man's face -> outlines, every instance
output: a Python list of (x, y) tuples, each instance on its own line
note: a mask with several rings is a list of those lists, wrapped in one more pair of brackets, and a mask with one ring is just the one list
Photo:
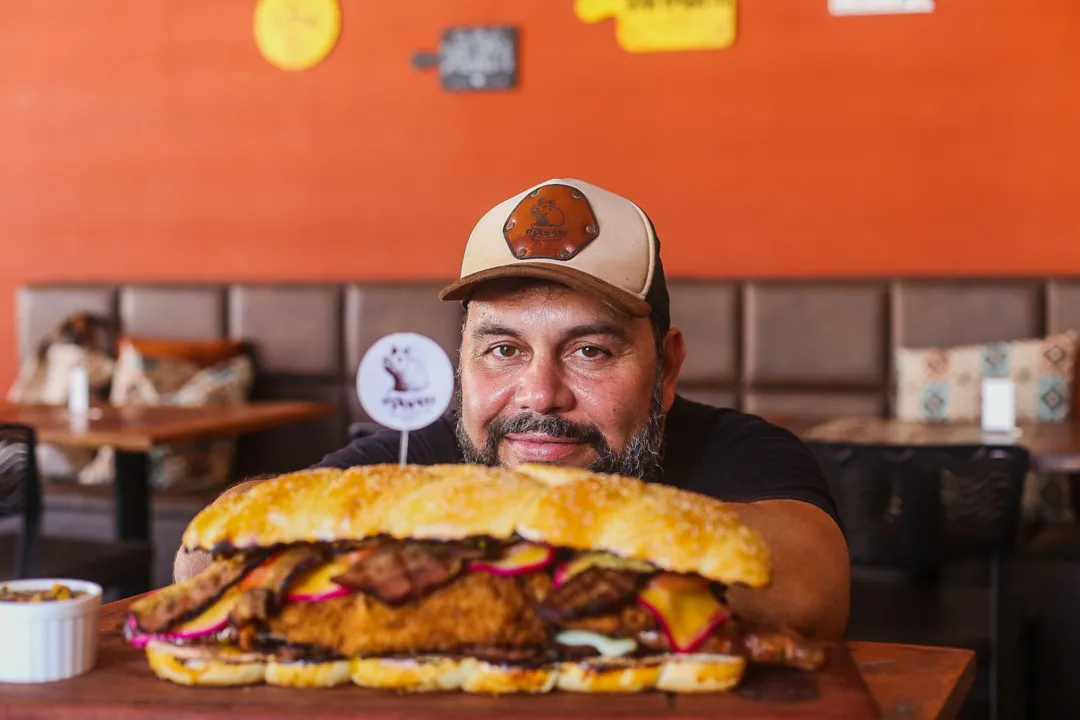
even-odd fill
[(661, 448), (663, 416), (671, 404), (682, 349), (681, 338), (674, 330), (665, 344), (677, 358), (665, 368), (650, 321), (627, 317), (588, 295), (551, 283), (488, 283), (475, 294), (469, 304), (461, 352), (461, 380), (462, 406), (457, 436), (468, 461), (486, 464), (550, 463), (646, 477), (655, 473)]

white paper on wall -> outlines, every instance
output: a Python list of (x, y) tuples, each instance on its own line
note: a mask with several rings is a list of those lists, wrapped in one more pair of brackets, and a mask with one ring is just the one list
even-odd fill
[(931, 13), (935, 8), (935, 0), (828, 0), (829, 13), (839, 16), (850, 15), (897, 14), (922, 13)]

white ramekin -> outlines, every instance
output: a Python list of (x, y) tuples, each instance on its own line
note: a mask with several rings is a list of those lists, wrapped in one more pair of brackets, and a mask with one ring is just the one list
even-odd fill
[(0, 586), (13, 590), (45, 590), (58, 583), (87, 594), (71, 600), (37, 602), (33, 603), (0, 602), (0, 682), (17, 683), (32, 683), (56, 681), (85, 673), (94, 666), (97, 651), (99, 612), (102, 588), (91, 582), (63, 579), (33, 579), (0, 582)]

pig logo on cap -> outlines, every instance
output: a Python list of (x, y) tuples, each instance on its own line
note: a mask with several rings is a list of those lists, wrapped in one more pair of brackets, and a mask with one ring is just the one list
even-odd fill
[(565, 222), (565, 216), (552, 199), (541, 198), (531, 209), (532, 215), (536, 218), (533, 224), (525, 233), (535, 239), (548, 238), (552, 239), (565, 237), (567, 233), (562, 227)]
[(516, 258), (523, 260), (536, 259), (571, 260), (599, 235), (599, 223), (591, 205), (582, 192), (574, 187), (561, 184), (549, 184), (536, 189), (526, 195), (515, 207), (503, 225), (504, 237), (510, 250)]

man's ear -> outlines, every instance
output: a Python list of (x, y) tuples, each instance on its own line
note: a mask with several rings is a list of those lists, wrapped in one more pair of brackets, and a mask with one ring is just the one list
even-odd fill
[(677, 388), (677, 382), (686, 353), (686, 348), (684, 338), (680, 330), (672, 327), (667, 333), (663, 341), (663, 377), (662, 382), (663, 408), (666, 413), (673, 404)]

